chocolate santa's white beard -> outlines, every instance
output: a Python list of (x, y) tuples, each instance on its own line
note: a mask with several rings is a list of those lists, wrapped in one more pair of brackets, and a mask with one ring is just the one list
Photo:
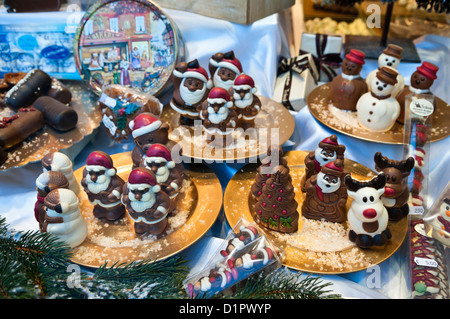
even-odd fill
[(111, 181), (111, 177), (106, 175), (102, 175), (98, 176), (96, 181), (95, 182), (91, 180), (91, 176), (87, 173), (86, 178), (87, 186), (90, 192), (97, 194), (101, 192), (106, 190), (110, 184)]
[(324, 179), (325, 175), (324, 173), (320, 172), (319, 172), (317, 176), (317, 184), (321, 189), (323, 193), (332, 193), (338, 190), (341, 184), (340, 178), (339, 180), (338, 178), (336, 183), (330, 183), (328, 182)]
[(214, 110), (214, 108), (209, 106), (207, 109), (208, 111), (208, 120), (211, 122), (215, 124), (218, 124), (223, 121), (227, 119), (228, 115), (228, 108), (224, 106), (220, 108), (218, 112), (216, 113)]
[(324, 166), (324, 165), (337, 159), (337, 155), (336, 152), (333, 152), (333, 157), (331, 157), (325, 156), (321, 153), (323, 149), (319, 147), (315, 149), (315, 158), (320, 165), (320, 166)]
[(193, 92), (188, 89), (184, 84), (185, 78), (184, 78), (181, 83), (179, 89), (181, 98), (185, 101), (186, 104), (192, 105), (197, 103), (200, 102), (204, 95), (206, 91), (206, 85), (203, 85), (202, 89), (197, 90)]
[(168, 167), (166, 166), (158, 168), (158, 169), (156, 173), (156, 178), (158, 183), (163, 183), (167, 181), (169, 177), (170, 173), (170, 171)]
[(239, 108), (244, 108), (251, 105), (253, 101), (253, 94), (249, 93), (246, 93), (243, 99), (241, 99), (240, 95), (236, 93), (233, 94), (234, 101), (234, 105)]
[(220, 76), (218, 74), (219, 68), (218, 68), (215, 73), (213, 77), (214, 86), (223, 88), (228, 91), (234, 84), (234, 79), (232, 80), (225, 80), (227, 81), (222, 80)]
[(149, 192), (142, 194), (142, 198), (139, 200), (136, 199), (134, 193), (130, 191), (128, 196), (129, 196), (131, 208), (136, 212), (142, 212), (148, 209), (152, 208), (155, 203), (156, 200), (154, 195), (151, 191), (147, 191)]

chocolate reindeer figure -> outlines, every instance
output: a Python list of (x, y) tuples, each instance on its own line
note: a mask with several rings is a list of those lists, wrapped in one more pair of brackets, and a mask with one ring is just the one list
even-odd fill
[(349, 233), (349, 239), (359, 247), (364, 249), (371, 248), (383, 248), (392, 236), (388, 225), (389, 217), (387, 211), (380, 198), (384, 193), (386, 181), (386, 177), (384, 173), (380, 173), (369, 181), (361, 181), (354, 179), (348, 174), (345, 178), (345, 183), (348, 189), (348, 194), (353, 200), (347, 215), (350, 228)]
[(382, 201), (388, 212), (390, 220), (397, 221), (408, 215), (409, 211), (409, 207), (407, 203), (409, 196), (409, 189), (407, 179), (411, 171), (414, 167), (415, 161), (413, 157), (410, 157), (404, 160), (399, 161), (390, 159), (382, 155), (382, 152), (377, 152), (374, 157), (375, 165), (375, 169), (379, 172), (383, 172), (386, 176), (386, 182), (385, 191), (381, 198)]

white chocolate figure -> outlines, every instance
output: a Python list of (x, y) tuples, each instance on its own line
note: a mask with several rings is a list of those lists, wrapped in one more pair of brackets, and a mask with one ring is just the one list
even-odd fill
[[(379, 55), (378, 62), (379, 68), (370, 72), (366, 78), (366, 82), (370, 91), (371, 84), (373, 79), (376, 75), (377, 71), (382, 67), (390, 67), (394, 69), (397, 69), (402, 57), (403, 48), (399, 46), (393, 44), (389, 44), (387, 48)], [(391, 94), (394, 98), (404, 88), (405, 84), (404, 77), (400, 74), (398, 74), (396, 79), (397, 81)]]
[(444, 244), (450, 247), (450, 198), (445, 198), (439, 208), (439, 215), (434, 219), (433, 224), (434, 228), (432, 237), (438, 240)]
[(43, 171), (54, 171), (61, 172), (66, 177), (69, 182), (69, 187), (77, 196), (80, 190), (80, 186), (73, 173), (72, 163), (68, 156), (60, 152), (54, 152), (48, 154), (43, 158), (41, 162), (43, 167)]
[(371, 83), (371, 90), (360, 97), (357, 103), (357, 118), (360, 125), (369, 131), (380, 132), (385, 132), (391, 129), (400, 114), (400, 106), (397, 100), (391, 94), (397, 81), (396, 79), (398, 72), (391, 68), (381, 67), (377, 72)]
[(52, 191), (45, 197), (44, 203), (46, 207), (43, 226), (41, 231), (51, 233), (57, 236), (61, 240), (67, 243), (72, 248), (73, 248), (81, 244), (87, 236), (87, 226), (83, 218), (80, 213), (79, 206), (79, 201), (74, 192), (68, 189), (59, 188)]

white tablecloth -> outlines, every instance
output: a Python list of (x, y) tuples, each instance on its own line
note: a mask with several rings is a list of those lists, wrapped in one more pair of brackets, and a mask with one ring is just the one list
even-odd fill
[[(178, 26), (184, 39), (187, 51), (186, 60), (198, 59), (201, 65), (207, 68), (208, 59), (213, 53), (233, 50), (248, 74), (254, 77), (259, 94), (271, 98), (276, 77), (277, 64), (280, 56), (288, 56), (288, 48), (284, 34), (278, 24), (278, 15), (273, 15), (246, 26), (174, 10), (166, 10)], [(347, 298), (408, 298), (408, 273), (406, 272), (408, 257), (405, 246), (393, 257), (371, 271), (379, 271), (379, 282), (371, 283), (370, 272), (360, 272), (344, 276), (323, 276), (324, 280), (333, 283), (331, 289)], [(0, 173), (0, 216), (5, 217), (10, 227), (19, 230), (38, 230), (34, 217), (33, 209), (36, 198), (35, 179), (41, 171), (40, 163), (35, 163), (22, 168)], [(441, 68), (433, 88), (435, 94), (449, 103), (450, 97), (447, 84), (449, 69), (444, 64), (450, 46), (447, 38), (428, 36), (418, 41), (417, 46), (422, 59), (437, 63)], [(291, 139), (290, 148), (305, 150), (314, 149), (322, 138), (336, 132), (320, 124), (312, 117), (306, 107), (295, 115), (296, 129)], [(379, 150), (388, 156), (395, 158), (401, 157), (400, 147), (362, 141), (338, 133), (340, 143), (347, 145), (346, 157), (373, 169), (373, 154)], [(229, 227), (222, 213), (213, 230), (182, 253), (189, 258), (193, 271), (202, 265), (202, 261), (217, 249), (217, 245), (221, 242), (220, 238)], [(431, 175), (433, 192), (437, 194), (450, 178), (449, 159), (449, 138), (432, 144), (432, 170)], [(132, 144), (116, 144), (110, 141), (101, 126), (99, 133), (73, 160), (75, 169), (83, 166), (89, 153), (95, 150), (102, 150), (111, 154), (132, 150)], [(407, 82), (416, 65), (401, 64), (400, 71), (406, 78)], [(376, 61), (366, 61), (364, 73), (376, 67)], [(221, 182), (226, 186), (226, 179)]]

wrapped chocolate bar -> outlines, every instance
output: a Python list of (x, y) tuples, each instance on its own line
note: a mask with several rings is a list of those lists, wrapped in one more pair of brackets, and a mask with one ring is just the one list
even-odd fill
[(231, 293), (233, 287), (237, 284), (255, 275), (266, 274), (280, 267), (284, 252), (274, 245), (258, 230), (257, 226), (241, 219), (224, 241), (224, 243), (219, 249), (218, 253), (214, 254), (202, 270), (188, 277), (184, 283), (187, 294), (191, 299), (200, 296), (210, 297), (216, 294), (226, 294)]
[(450, 182), (449, 182), (431, 207), (428, 211), (423, 219), (426, 233), (446, 246), (450, 246)]
[(322, 82), (329, 82), (337, 75), (342, 61), (341, 57), (341, 53), (343, 42), (342, 36), (336, 35), (331, 35), (315, 33), (303, 33), (301, 39), (300, 55), (301, 54), (311, 53), (314, 58), (316, 66), (320, 74), (319, 80)]
[(319, 74), (311, 53), (302, 55), (282, 60), (279, 65), (278, 76), (275, 85), (273, 97), (274, 100), (281, 103), (290, 110), (294, 111), (298, 111), (306, 105), (306, 99), (309, 94), (317, 85), (319, 78)]
[(410, 258), (411, 268), (411, 294), (414, 299), (448, 299), (450, 295), (445, 252), (444, 248), (440, 243), (425, 235), (424, 228), (424, 221), (420, 219), (411, 221), (411, 254)]
[(99, 100), (99, 106), (103, 116), (102, 122), (107, 129), (111, 137), (117, 142), (128, 139), (132, 131), (129, 124), (137, 116), (142, 113), (150, 113), (159, 116), (161, 113), (163, 107), (159, 100), (153, 96), (139, 92), (133, 89), (118, 85), (109, 85), (111, 86), (104, 87)]
[(408, 95), (405, 100), (405, 108), (406, 110), (404, 127), (404, 158), (412, 156), (415, 160), (415, 165), (409, 177), (408, 182), (411, 194), (410, 214), (419, 216), (421, 219), (426, 207), (430, 206), (427, 202), (428, 182), (430, 155), (430, 141), (432, 125), (432, 115), (434, 111), (434, 105), (435, 95), (429, 94)]

